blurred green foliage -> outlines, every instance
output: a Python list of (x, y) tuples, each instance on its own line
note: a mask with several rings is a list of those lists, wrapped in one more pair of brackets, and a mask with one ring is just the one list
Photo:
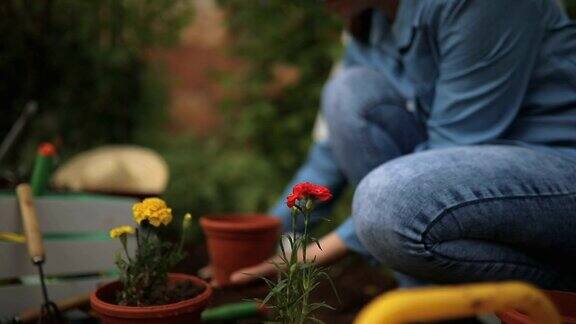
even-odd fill
[[(229, 111), (235, 126), (231, 131), (231, 136), (244, 145), (249, 145), (251, 150), (264, 155), (288, 176), (303, 159), (310, 143), (311, 128), (319, 106), (319, 98), (322, 87), (341, 50), (340, 36), (342, 28), (340, 23), (327, 13), (321, 2), (315, 1), (304, 1), (262, 0), (254, 1), (232, 0), (219, 0), (228, 13), (228, 25), (233, 37), (233, 47), (238, 55), (249, 63), (248, 73), (242, 78), (228, 80), (228, 86), (241, 94), (241, 98), (228, 101), (225, 106)], [(272, 72), (273, 67), (280, 64), (296, 68), (300, 76), (298, 82), (275, 95), (271, 95), (266, 90), (268, 85), (274, 80)]]
[(135, 139), (137, 143), (141, 143), (158, 151), (166, 160), (171, 170), (171, 178), (164, 197), (175, 211), (177, 216), (181, 216), (186, 212), (190, 212), (195, 216), (213, 213), (265, 211), (275, 197), (271, 196), (270, 188), (278, 185), (278, 175), (272, 162), (264, 156), (260, 156), (241, 147), (233, 147), (225, 145), (217, 138), (206, 141), (200, 141), (191, 136), (174, 137), (162, 132), (152, 132), (145, 131)]
[[(158, 150), (167, 160), (173, 176), (165, 196), (179, 215), (188, 210), (197, 215), (226, 212), (266, 212), (278, 198), (285, 185), (306, 156), (311, 140), (312, 126), (319, 107), (319, 98), (322, 87), (341, 50), (340, 36), (342, 29), (341, 24), (327, 13), (321, 3), (310, 1), (264, 0), (260, 1), (221, 0), (220, 4), (227, 14), (228, 28), (231, 33), (231, 46), (235, 54), (245, 61), (249, 67), (241, 73), (216, 76), (231, 94), (222, 105), (222, 114), (225, 119), (224, 126), (210, 140), (197, 140), (193, 136), (176, 138), (167, 134), (154, 134), (144, 131), (136, 141)], [(299, 81), (272, 96), (267, 89), (274, 80), (273, 67), (279, 64), (290, 66), (298, 71)]]
[(67, 0), (1, 0), (0, 5), (0, 98), (3, 115), (0, 119), (0, 139), (4, 136), (22, 110), (26, 102), (33, 100), (38, 101), (39, 113), (34, 119), (15, 153), (10, 155), (10, 161), (3, 161), (5, 167), (21, 165), (30, 161), (30, 157), (39, 141), (50, 140), (60, 142), (64, 156), (101, 143), (125, 142), (131, 139), (133, 130), (147, 111), (164, 105), (166, 97), (161, 76), (145, 59), (146, 51), (152, 48), (174, 44), (178, 38), (180, 29), (190, 21), (192, 10), (189, 0), (87, 0), (83, 1)]

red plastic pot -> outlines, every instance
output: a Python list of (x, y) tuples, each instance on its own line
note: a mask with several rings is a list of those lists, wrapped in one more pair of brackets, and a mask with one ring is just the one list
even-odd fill
[[(556, 291), (544, 291), (544, 292), (556, 306), (562, 318), (563, 324), (576, 324), (576, 293)], [(518, 311), (512, 310), (498, 315), (504, 324), (536, 324), (526, 315)]]
[(119, 281), (112, 282), (101, 287), (91, 294), (90, 301), (92, 309), (98, 314), (101, 321), (106, 324), (143, 323), (147, 324), (166, 323), (176, 323), (201, 324), (201, 313), (207, 306), (212, 294), (212, 288), (204, 281), (196, 277), (187, 274), (169, 273), (169, 281), (174, 282), (190, 280), (196, 285), (205, 287), (204, 291), (194, 298), (175, 303), (163, 305), (142, 307), (122, 306), (111, 303), (120, 285)]
[(280, 234), (281, 221), (277, 218), (265, 215), (255, 215), (236, 215), (208, 216), (200, 219), (200, 223), (206, 235), (210, 261), (213, 268), (214, 277), (219, 284), (224, 286), (228, 284), (230, 275), (237, 270), (258, 264), (266, 260), (274, 254)]

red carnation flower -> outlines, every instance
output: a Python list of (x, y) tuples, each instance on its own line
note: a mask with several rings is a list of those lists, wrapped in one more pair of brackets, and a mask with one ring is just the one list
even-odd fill
[(326, 187), (308, 182), (304, 182), (296, 184), (293, 188), (292, 192), (287, 198), (287, 206), (290, 208), (294, 207), (297, 201), (309, 197), (316, 200), (322, 201), (322, 202), (330, 200), (332, 197), (330, 190)]

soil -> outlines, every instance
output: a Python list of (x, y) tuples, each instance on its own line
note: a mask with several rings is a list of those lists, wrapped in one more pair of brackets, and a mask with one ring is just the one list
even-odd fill
[[(351, 256), (332, 266), (328, 272), (334, 283), (340, 299), (335, 295), (329, 283), (325, 282), (314, 291), (312, 300), (316, 302), (323, 301), (335, 308), (335, 310), (323, 309), (317, 312), (316, 317), (328, 324), (346, 324), (351, 323), (361, 308), (378, 295), (395, 287), (395, 283), (390, 274), (381, 268), (372, 266), (357, 256)], [(210, 308), (230, 303), (236, 303), (257, 298), (263, 298), (267, 293), (267, 288), (263, 281), (246, 286), (215, 289)], [(207, 258), (205, 246), (196, 246), (191, 252), (186, 261), (179, 266), (178, 272), (195, 274), (197, 270), (207, 264)], [(250, 319), (226, 323), (248, 324), (257, 323), (262, 323), (263, 319)]]
[(195, 285), (189, 281), (180, 281), (182, 282), (169, 283), (165, 289), (158, 289), (151, 294), (150, 299), (160, 301), (162, 302), (153, 302), (152, 305), (156, 305), (169, 304), (178, 302), (196, 297), (204, 291), (206, 287), (200, 287)]
[[(176, 303), (185, 300), (191, 299), (201, 294), (205, 290), (205, 286), (198, 286), (189, 281), (181, 281), (177, 282), (170, 282), (164, 287), (157, 289), (151, 293), (145, 304), (139, 306), (156, 306)], [(103, 300), (109, 303), (124, 306), (136, 306), (134, 305), (128, 305), (118, 301), (119, 297), (109, 296), (112, 298), (103, 298)]]

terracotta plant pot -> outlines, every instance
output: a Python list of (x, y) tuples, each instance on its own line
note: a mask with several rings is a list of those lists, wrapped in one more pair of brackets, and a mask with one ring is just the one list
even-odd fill
[(200, 219), (200, 223), (206, 235), (209, 254), (214, 277), (219, 284), (224, 286), (228, 284), (230, 275), (237, 270), (258, 264), (266, 260), (275, 253), (276, 245), (280, 235), (281, 221), (277, 218), (264, 215), (224, 215), (220, 216), (208, 216)]
[(187, 274), (169, 273), (169, 280), (172, 282), (184, 281), (186, 280), (191, 281), (196, 285), (205, 287), (204, 291), (194, 298), (170, 304), (163, 305), (142, 307), (122, 306), (110, 303), (114, 298), (120, 284), (119, 280), (100, 287), (90, 295), (91, 308), (99, 315), (100, 320), (104, 323), (116, 324), (119, 323), (144, 323), (148, 324), (163, 323), (182, 323), (201, 324), (201, 313), (207, 306), (212, 294), (212, 288), (204, 281), (196, 277)]
[[(544, 292), (556, 306), (562, 318), (563, 324), (576, 324), (576, 293), (556, 291), (544, 291)], [(504, 324), (536, 324), (526, 315), (518, 311), (513, 310), (498, 315)]]

